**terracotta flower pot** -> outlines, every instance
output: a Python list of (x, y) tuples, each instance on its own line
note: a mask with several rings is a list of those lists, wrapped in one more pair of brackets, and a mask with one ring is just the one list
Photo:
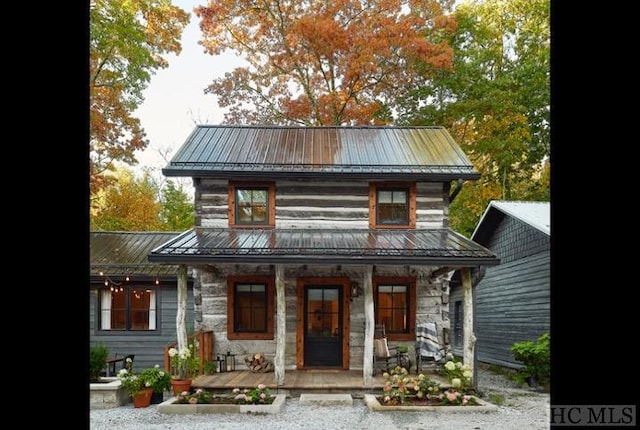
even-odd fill
[(153, 393), (153, 388), (145, 388), (138, 393), (134, 396), (132, 396), (132, 400), (135, 408), (144, 408), (150, 406), (151, 397)]
[(178, 396), (184, 391), (190, 392), (192, 380), (191, 378), (187, 378), (185, 379), (172, 379), (171, 382), (173, 389), (174, 396)]

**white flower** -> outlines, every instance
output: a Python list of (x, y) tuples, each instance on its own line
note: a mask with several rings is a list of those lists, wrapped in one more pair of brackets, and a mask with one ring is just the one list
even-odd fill
[(469, 370), (467, 370), (463, 372), (463, 376), (468, 379), (471, 379), (472, 377), (472, 372)]
[(451, 361), (449, 361), (445, 364), (445, 368), (450, 371), (454, 370), (456, 366), (455, 367), (455, 363)]
[(458, 388), (456, 387), (461, 387), (462, 383), (460, 378), (453, 378), (451, 381), (452, 386)]
[(170, 357), (173, 357), (177, 355), (178, 353), (177, 349), (172, 347), (172, 348), (169, 349), (168, 353)]

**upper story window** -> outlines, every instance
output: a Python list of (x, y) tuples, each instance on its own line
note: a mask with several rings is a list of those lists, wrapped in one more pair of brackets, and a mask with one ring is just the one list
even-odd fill
[(114, 286), (110, 288), (105, 288), (100, 291), (100, 330), (129, 331), (143, 331), (156, 330), (157, 313), (156, 310), (156, 290), (142, 285), (130, 286)]
[(230, 182), (229, 187), (229, 223), (231, 227), (258, 226), (271, 227), (275, 226), (275, 185), (272, 183), (258, 183)]
[(265, 339), (272, 340), (274, 336), (274, 325), (273, 312), (274, 306), (274, 281), (272, 276), (229, 276), (227, 281), (228, 307), (227, 311), (228, 319), (227, 337), (231, 340), (244, 339)]
[(386, 333), (389, 340), (415, 340), (415, 317), (416, 291), (415, 279), (411, 277), (373, 277), (374, 303), (374, 316), (376, 324), (384, 324)]
[(372, 183), (370, 186), (370, 209), (369, 224), (371, 228), (415, 228), (416, 218), (416, 187), (415, 183)]

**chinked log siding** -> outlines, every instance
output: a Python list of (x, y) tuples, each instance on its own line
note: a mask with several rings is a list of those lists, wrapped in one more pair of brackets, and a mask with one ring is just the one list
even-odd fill
[[(195, 311), (196, 315), (196, 330), (213, 330), (216, 353), (223, 353), (230, 344), (236, 356), (238, 368), (244, 369), (243, 356), (262, 351), (268, 359), (274, 361), (276, 352), (276, 338), (269, 340), (229, 340), (227, 336), (227, 295), (226, 288), (228, 276), (250, 273), (258, 275), (275, 275), (275, 268), (268, 265), (220, 264), (213, 266), (196, 267), (200, 281), (200, 288), (196, 293)], [(364, 275), (369, 268), (363, 265), (338, 266), (317, 264), (305, 267), (290, 265), (281, 265), (284, 281), (286, 319), (285, 351), (284, 362), (285, 368), (292, 369), (296, 368), (297, 352), (298, 306), (297, 299), (298, 291), (297, 280), (301, 277), (318, 277), (330, 279), (347, 278), (354, 280), (363, 288)], [(448, 289), (439, 282), (430, 282), (429, 271), (420, 266), (375, 266), (375, 275), (387, 277), (416, 276), (416, 321), (433, 321), (437, 324), (440, 341), (444, 343), (443, 330), (450, 329), (447, 308), (444, 304), (448, 299)], [(353, 297), (349, 307), (349, 322), (351, 329), (349, 336), (349, 369), (362, 369), (363, 365), (365, 322), (364, 306), (365, 294), (361, 294), (357, 297)], [(407, 345), (410, 349), (410, 355), (414, 356), (414, 341), (390, 341), (390, 346), (401, 344)]]
[[(369, 183), (354, 181), (315, 181), (287, 180), (276, 182), (276, 228), (316, 228), (321, 227), (355, 229), (360, 228), (365, 229), (369, 228)], [(229, 201), (228, 200), (228, 180), (201, 179), (195, 182), (196, 186), (195, 210), (196, 214), (196, 225), (208, 228), (228, 228)], [(448, 227), (448, 196), (441, 182), (417, 183), (416, 216), (416, 229)]]

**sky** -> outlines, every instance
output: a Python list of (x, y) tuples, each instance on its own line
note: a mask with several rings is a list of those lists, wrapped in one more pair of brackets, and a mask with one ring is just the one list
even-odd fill
[[(136, 152), (136, 157), (139, 161), (136, 170), (148, 167), (158, 170), (166, 166), (167, 162), (177, 151), (197, 124), (221, 124), (224, 111), (218, 107), (216, 98), (213, 94), (204, 95), (204, 89), (215, 79), (241, 65), (242, 61), (230, 53), (216, 56), (206, 54), (202, 46), (198, 45), (201, 35), (199, 20), (192, 11), (194, 7), (207, 4), (207, 0), (173, 0), (173, 4), (192, 14), (191, 19), (182, 36), (182, 52), (177, 56), (172, 54), (165, 56), (169, 64), (167, 68), (158, 70), (152, 77), (148, 86), (144, 93), (144, 102), (133, 114), (140, 120), (150, 142), (147, 148), (143, 151)], [(167, 157), (166, 162), (159, 153), (164, 152)]]

